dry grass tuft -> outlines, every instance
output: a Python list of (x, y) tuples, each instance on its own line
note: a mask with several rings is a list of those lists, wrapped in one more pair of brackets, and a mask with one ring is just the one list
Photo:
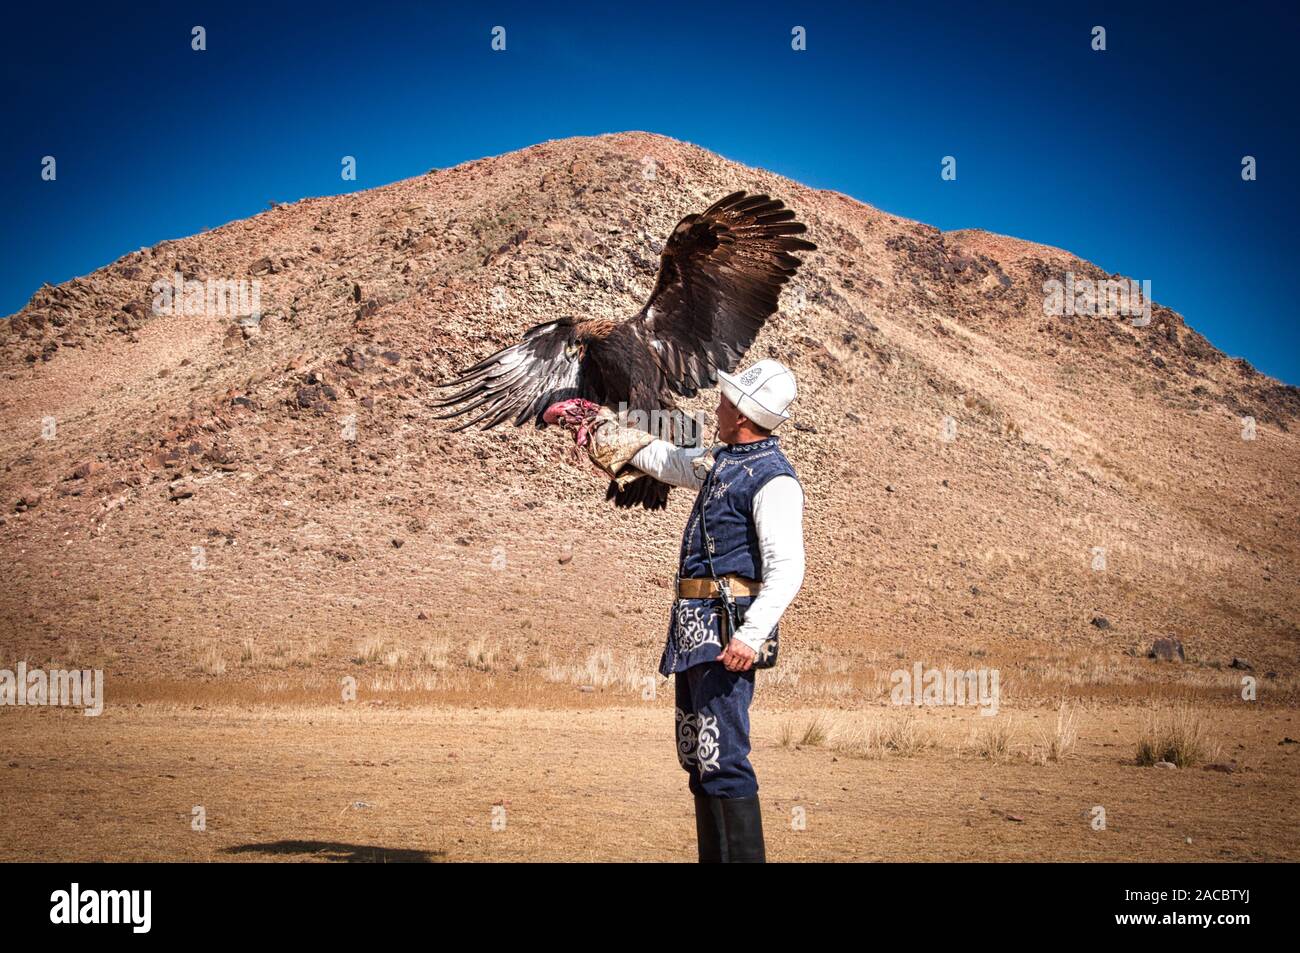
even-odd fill
[(199, 671), (206, 675), (219, 676), (224, 675), (227, 668), (220, 645), (209, 645), (200, 658), (198, 665)]
[(1078, 716), (1077, 709), (1063, 701), (1058, 709), (1058, 715), (1054, 731), (1048, 735), (1045, 745), (1045, 756), (1048, 761), (1059, 762), (1069, 755), (1076, 745), (1078, 738)]
[(418, 654), (419, 665), (438, 671), (443, 671), (447, 668), (450, 648), (448, 639), (444, 638), (433, 642), (426, 642), (421, 644)]
[(465, 664), (469, 667), (479, 671), (488, 672), (495, 670), (497, 659), (497, 648), (487, 646), (484, 640), (480, 639), (466, 646), (466, 660)]
[(1171, 708), (1152, 711), (1149, 715), (1137, 745), (1136, 758), (1138, 764), (1148, 766), (1160, 762), (1169, 762), (1183, 768), (1217, 757), (1218, 745), (1211, 739), (1207, 720), (1190, 705), (1178, 704)]
[(872, 714), (851, 722), (848, 726), (837, 730), (831, 747), (835, 750), (855, 757), (882, 758), (891, 754), (903, 757), (911, 757), (928, 748), (936, 747), (936, 741), (932, 732), (913, 709), (885, 714)]
[(826, 719), (823, 713), (817, 712), (804, 727), (798, 744), (802, 746), (820, 746), (828, 740), (828, 728)]
[(984, 719), (975, 734), (974, 749), (979, 756), (994, 761), (1006, 761), (1010, 756), (1015, 744), (1014, 740), (1017, 735), (1018, 727), (1010, 714)]
[(589, 654), (581, 665), (567, 664), (548, 659), (542, 668), (542, 678), (549, 683), (569, 684), (601, 690), (614, 688), (641, 694), (646, 691), (647, 679), (652, 673), (646, 666), (643, 658), (634, 653), (616, 660), (611, 650), (602, 650)]
[(829, 724), (825, 713), (818, 711), (805, 721), (796, 716), (786, 718), (781, 722), (778, 738), (779, 744), (784, 747), (799, 746), (808, 746), (813, 747), (825, 744), (829, 736)]
[(371, 664), (381, 659), (384, 652), (384, 642), (382, 638), (376, 637), (370, 637), (358, 644), (353, 653), (352, 660), (355, 664), (364, 665)]

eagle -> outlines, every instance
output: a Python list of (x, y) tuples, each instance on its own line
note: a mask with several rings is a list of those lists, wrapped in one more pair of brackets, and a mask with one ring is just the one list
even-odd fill
[[(627, 320), (563, 317), (528, 328), (521, 340), (486, 357), (437, 387), (458, 389), (433, 405), (454, 410), (434, 417), (441, 420), (482, 411), (451, 430), (460, 431), (478, 422), (485, 431), (512, 417), (516, 427), (532, 419), (538, 427), (546, 427), (545, 410), (554, 403), (571, 397), (645, 413), (651, 420), (664, 411), (674, 418), (676, 396), (688, 398), (717, 383), (717, 370), (732, 374), (768, 318), (777, 310), (780, 292), (803, 262), (792, 253), (817, 249), (814, 243), (797, 237), (808, 229), (781, 200), (739, 190), (680, 220), (665, 243), (654, 288), (641, 310)], [(611, 480), (606, 497), (620, 508), (663, 509), (667, 504), (669, 486), (647, 475), (621, 485)]]

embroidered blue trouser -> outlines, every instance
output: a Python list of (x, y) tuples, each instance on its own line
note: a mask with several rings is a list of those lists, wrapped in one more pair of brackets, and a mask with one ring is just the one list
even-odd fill
[(757, 779), (749, 760), (749, 709), (754, 689), (754, 671), (730, 672), (722, 662), (708, 661), (675, 673), (676, 739), (679, 763), (689, 773), (688, 785), (692, 793), (725, 798), (751, 797), (758, 793)]

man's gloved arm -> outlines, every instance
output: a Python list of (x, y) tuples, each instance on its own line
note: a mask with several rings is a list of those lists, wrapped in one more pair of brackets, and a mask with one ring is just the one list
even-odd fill
[(667, 440), (655, 439), (649, 442), (632, 457), (631, 464), (641, 471), (667, 484), (699, 490), (703, 483), (703, 479), (693, 464), (711, 449), (706, 447), (679, 447)]
[(570, 398), (550, 405), (543, 416), (546, 423), (565, 427), (573, 432), (577, 446), (585, 446), (592, 462), (621, 486), (646, 474), (672, 485), (698, 489), (712, 464), (714, 448), (680, 448), (641, 429), (622, 425), (613, 410), (581, 398)]
[(594, 463), (621, 485), (639, 477), (644, 471), (632, 462), (640, 450), (655, 440), (652, 434), (634, 427), (621, 426), (614, 412), (606, 407), (601, 407), (591, 430), (588, 445), (588, 453)]
[(753, 513), (762, 559), (762, 588), (745, 613), (745, 618), (735, 634), (736, 639), (758, 652), (801, 587), (805, 572), (805, 558), (802, 521), (804, 500), (801, 486), (794, 478), (781, 474), (769, 480), (754, 496)]

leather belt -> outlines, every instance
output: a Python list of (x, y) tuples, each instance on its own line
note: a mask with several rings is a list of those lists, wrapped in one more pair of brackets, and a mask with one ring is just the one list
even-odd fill
[[(721, 597), (718, 587), (710, 577), (677, 578), (677, 596), (681, 598), (700, 599)], [(762, 588), (762, 582), (734, 574), (727, 574), (721, 578), (729, 580), (732, 597), (756, 596)]]

